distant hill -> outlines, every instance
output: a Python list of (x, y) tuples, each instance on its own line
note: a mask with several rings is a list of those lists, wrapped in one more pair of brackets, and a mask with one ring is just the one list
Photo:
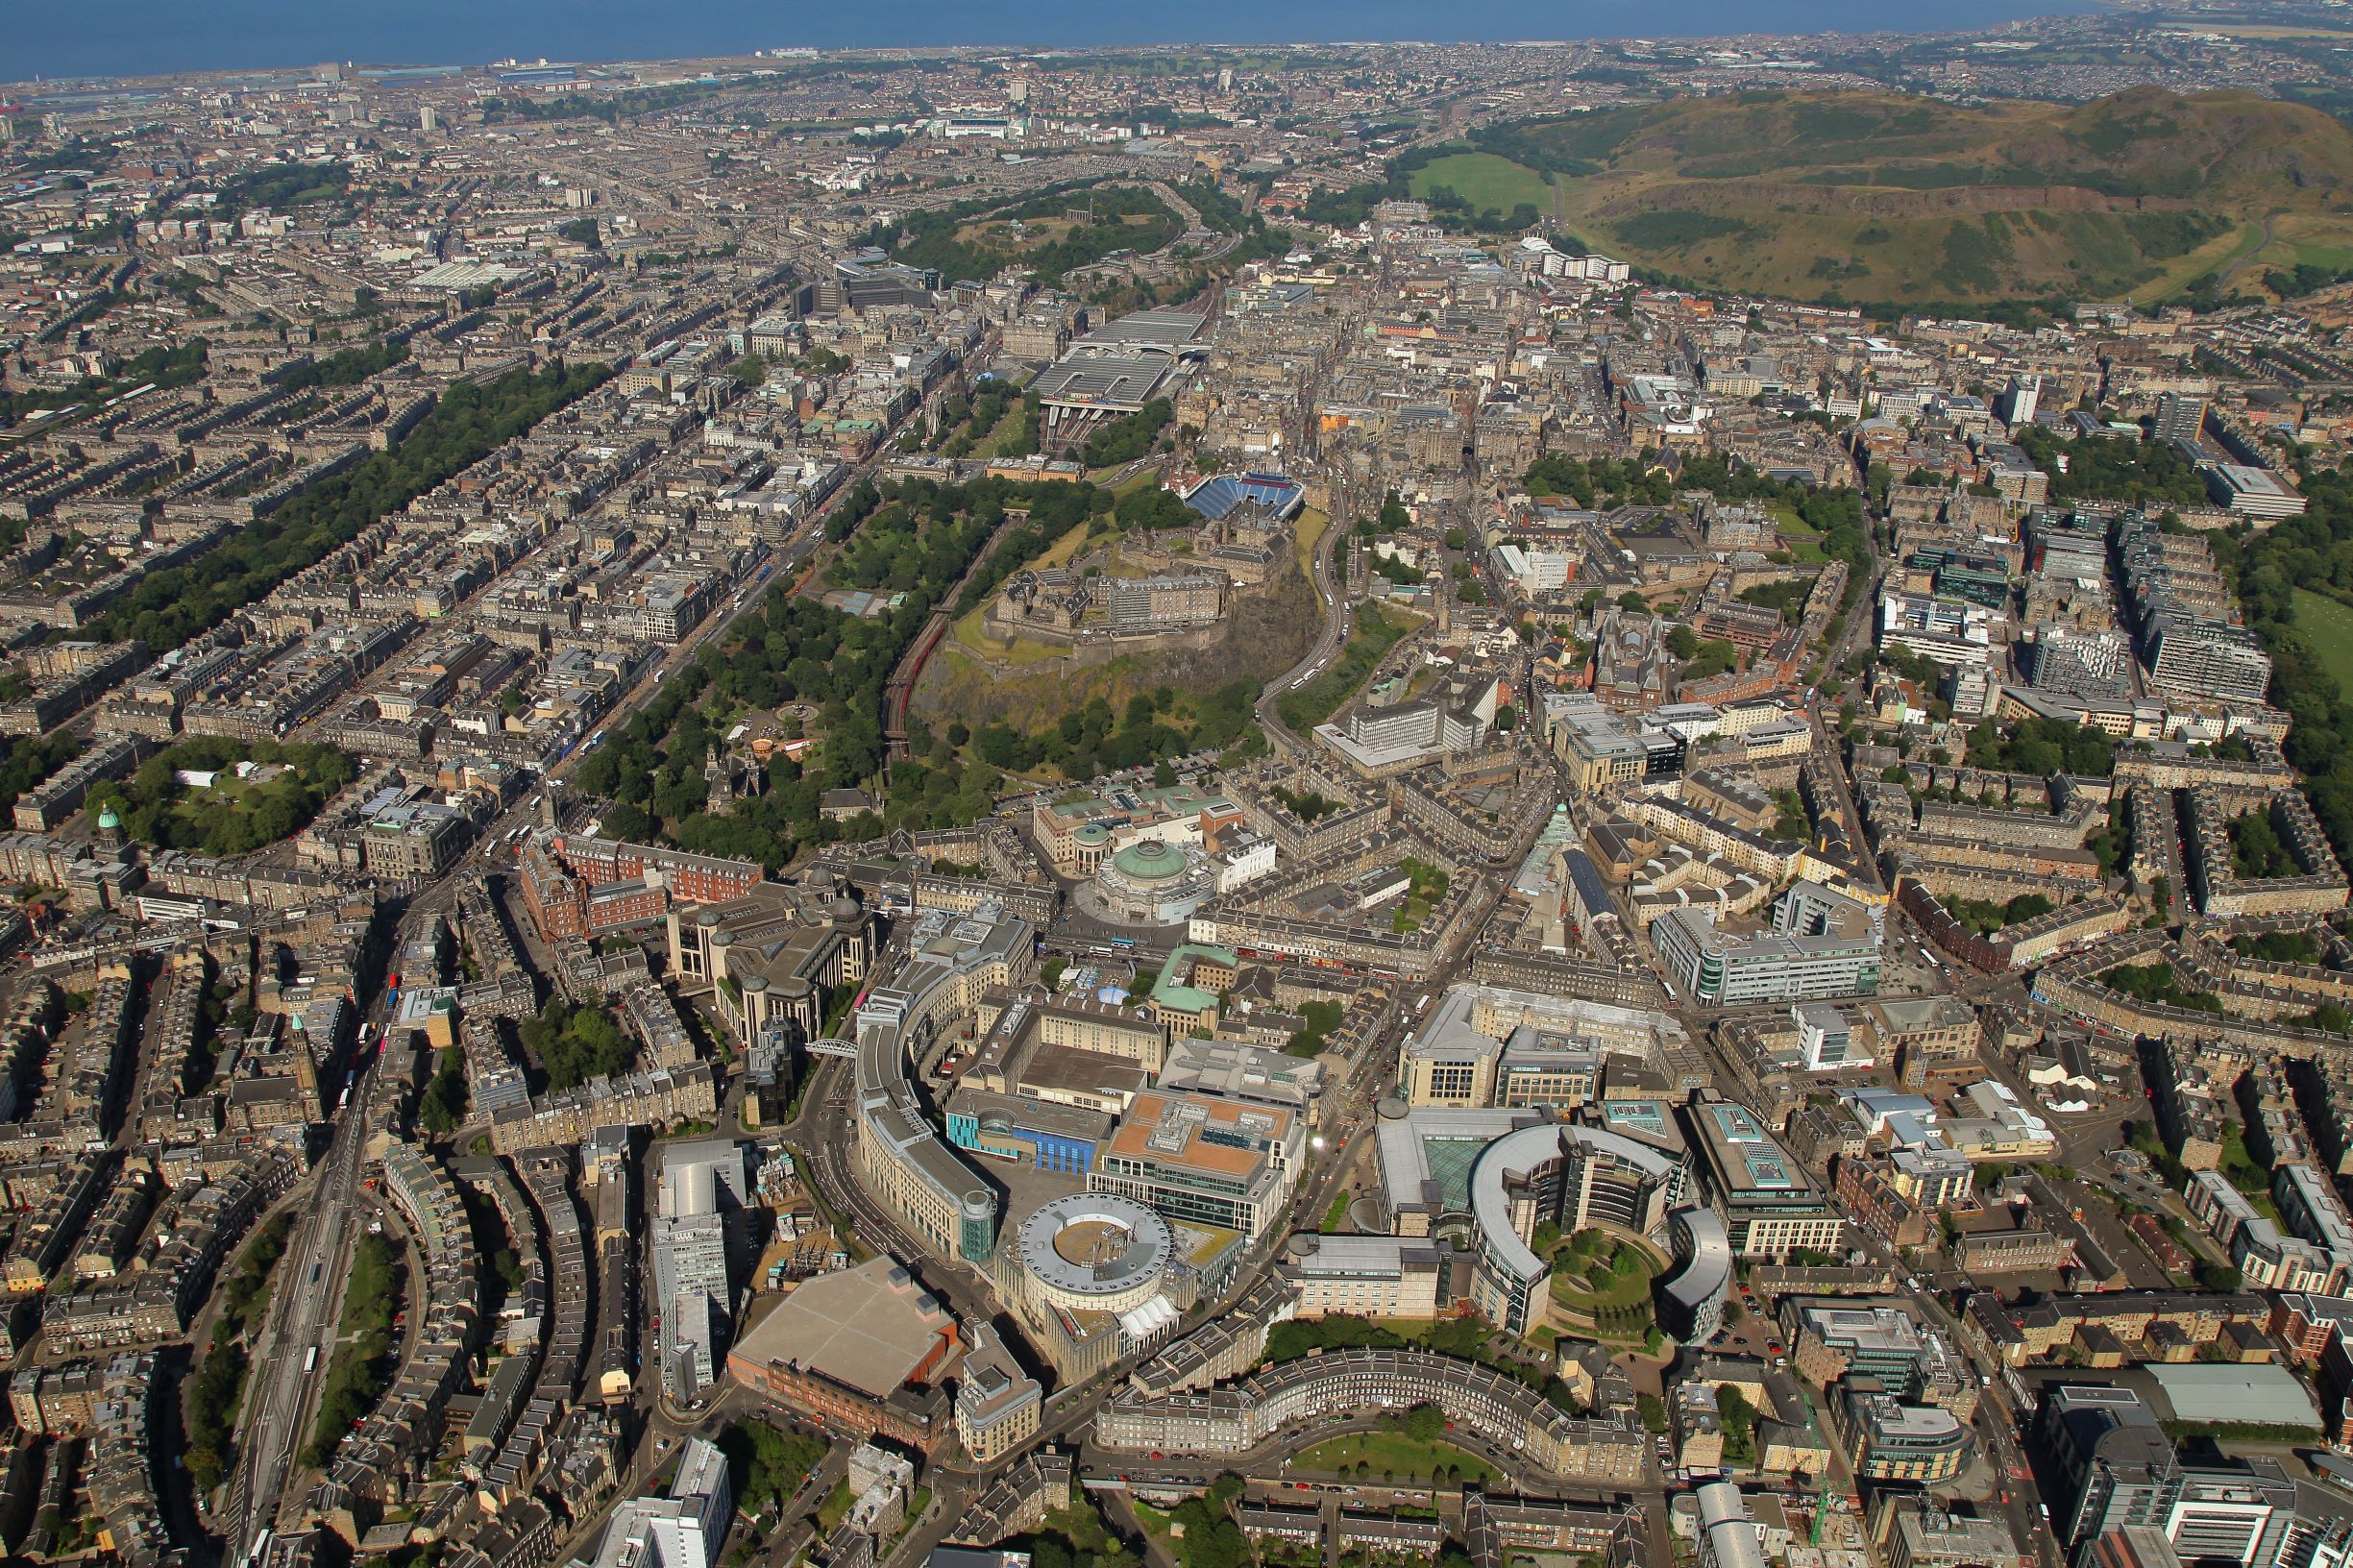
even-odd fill
[(2202, 277), (2243, 268), (2249, 287), (2264, 269), (2353, 258), (2353, 131), (2323, 111), (2237, 91), (2184, 96), (2150, 86), (2077, 106), (2016, 101), (1971, 107), (1880, 93), (1753, 93), (1700, 98), (1487, 128), (1475, 137), (1481, 148), (1556, 176), (1563, 226), (1589, 243), (1701, 285), (1892, 306), (2057, 295), (2079, 299), (2165, 296)]

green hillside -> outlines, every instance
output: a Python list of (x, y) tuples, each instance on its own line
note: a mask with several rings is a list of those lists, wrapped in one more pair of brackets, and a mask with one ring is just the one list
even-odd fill
[(2056, 295), (2079, 299), (2165, 296), (2204, 276), (2243, 268), (2250, 288), (2263, 272), (2353, 244), (2353, 130), (2320, 110), (2237, 91), (2181, 95), (2142, 87), (2083, 105), (2015, 101), (1970, 107), (1880, 93), (1752, 93), (1692, 99), (1488, 128), (1475, 137), (1483, 150), (1554, 175), (1562, 189), (1561, 217), (1573, 233), (1660, 272), (1707, 286), (1889, 305)]

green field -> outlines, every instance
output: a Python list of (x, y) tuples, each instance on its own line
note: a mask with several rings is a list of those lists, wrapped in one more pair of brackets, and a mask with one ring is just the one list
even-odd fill
[(1453, 1465), (1461, 1481), (1483, 1482), (1490, 1472), (1481, 1459), (1442, 1442), (1423, 1443), (1398, 1433), (1373, 1432), (1351, 1434), (1321, 1443), (1296, 1457), (1293, 1466), (1300, 1471), (1333, 1473), (1353, 1469), (1360, 1462), (1368, 1466), (1368, 1476), (1428, 1480), (1440, 1465)]
[(2295, 626), (2306, 635), (2323, 667), (2337, 682), (2341, 696), (2353, 696), (2353, 607), (2310, 590), (2295, 589)]
[(1532, 203), (1546, 216), (1553, 211), (1553, 188), (1544, 177), (1534, 170), (1493, 153), (1477, 152), (1452, 155), (1435, 159), (1411, 174), (1409, 187), (1415, 197), (1426, 197), (1433, 188), (1448, 187), (1464, 199), (1475, 212), (1492, 208), (1506, 214), (1521, 203)]
[(1652, 1285), (1659, 1261), (1638, 1243), (1590, 1229), (1565, 1240), (1551, 1256), (1555, 1268), (1549, 1286), (1562, 1329), (1575, 1336), (1626, 1340), (1640, 1339), (1653, 1324)]
[(1822, 534), (1802, 521), (1793, 508), (1782, 502), (1774, 502), (1768, 508), (1775, 518), (1782, 548), (1787, 550), (1800, 562), (1824, 563), (1829, 558), (1819, 543)]
[(1017, 401), (1011, 404), (993, 429), (976, 441), (973, 455), (985, 459), (1006, 456), (1021, 446), (1026, 423), (1023, 405)]

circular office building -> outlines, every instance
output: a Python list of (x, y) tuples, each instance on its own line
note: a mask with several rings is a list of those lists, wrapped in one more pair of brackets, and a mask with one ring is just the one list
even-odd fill
[(1120, 1313), (1131, 1311), (1159, 1294), (1175, 1257), (1174, 1237), (1164, 1218), (1139, 1202), (1110, 1194), (1081, 1193), (1049, 1202), (1033, 1213), (1017, 1229), (1017, 1254), (1033, 1296), (1042, 1303), (1069, 1310)]
[(1203, 851), (1154, 840), (1142, 840), (1128, 845), (1102, 861), (1095, 872), (1092, 885), (1104, 916), (1114, 920), (1145, 925), (1169, 925), (1187, 919), (1216, 892), (1216, 865)]

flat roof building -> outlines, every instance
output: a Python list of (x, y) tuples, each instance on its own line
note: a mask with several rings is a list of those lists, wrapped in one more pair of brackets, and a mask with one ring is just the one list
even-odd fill
[(1725, 1221), (1728, 1241), (1737, 1256), (1785, 1260), (1793, 1250), (1838, 1253), (1845, 1240), (1845, 1223), (1802, 1167), (1774, 1139), (1755, 1115), (1745, 1106), (1727, 1100), (1702, 1100), (1685, 1107), (1683, 1114), (1708, 1198)]
[(1139, 1094), (1099, 1154), (1089, 1183), (1091, 1189), (1134, 1198), (1172, 1219), (1231, 1229), (1255, 1238), (1289, 1200), (1305, 1145), (1305, 1122), (1291, 1109), (1214, 1095), (1154, 1090)]
[(1035, 963), (1035, 929), (993, 903), (965, 912), (926, 908), (916, 913), (893, 946), (900, 961), (868, 993), (856, 1011), (854, 1049), (858, 1170), (870, 1193), (889, 1205), (939, 1252), (980, 1262), (992, 1255), (996, 1239), (997, 1198), (993, 1189), (954, 1151), (934, 1125), (908, 1078), (915, 1061), (942, 1032), (974, 1011), (987, 991), (1025, 983)]
[(734, 1514), (733, 1498), (725, 1458), (714, 1443), (690, 1435), (680, 1446), (678, 1466), (667, 1496), (627, 1498), (616, 1506), (597, 1552), (588, 1561), (596, 1568), (709, 1568), (717, 1561)]
[(947, 1403), (937, 1387), (963, 1346), (955, 1317), (894, 1261), (886, 1257), (806, 1280), (739, 1339), (727, 1359), (729, 1372), (739, 1383), (790, 1410), (834, 1430), (863, 1436), (877, 1433), (928, 1452), (949, 1431)]
[(1734, 1006), (1875, 993), (1880, 980), (1880, 946), (1876, 931), (1865, 936), (1765, 932), (1743, 936), (1720, 930), (1707, 911), (1672, 908), (1653, 924), (1651, 936), (1660, 960), (1693, 1000), (1701, 1006)]
[(2244, 516), (2277, 521), (2304, 514), (2308, 499), (2265, 470), (2246, 465), (2224, 463), (2211, 465), (2205, 472), (2209, 495), (2218, 503)]

